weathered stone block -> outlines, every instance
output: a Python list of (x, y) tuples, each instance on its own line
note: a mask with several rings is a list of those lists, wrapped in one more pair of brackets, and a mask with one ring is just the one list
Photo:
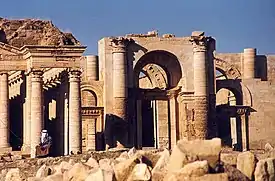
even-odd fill
[(238, 155), (237, 160), (237, 169), (238, 169), (245, 175), (250, 179), (252, 179), (253, 174), (256, 164), (256, 158), (254, 154), (248, 151), (247, 152), (243, 152)]

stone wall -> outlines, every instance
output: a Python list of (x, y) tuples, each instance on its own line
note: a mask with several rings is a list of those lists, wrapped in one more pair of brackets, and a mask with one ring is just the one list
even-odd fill
[[(275, 141), (274, 131), (275, 127), (273, 115), (274, 110), (275, 106), (275, 97), (274, 99), (275, 91), (275, 83), (274, 85), (275, 77), (275, 56), (271, 55), (257, 55), (255, 62), (255, 79), (243, 80), (242, 81), (243, 86), (247, 87), (251, 95), (245, 95), (244, 91), (244, 99), (251, 96), (252, 102), (252, 106), (251, 104), (252, 111), (249, 117), (248, 123), (249, 141), (249, 149), (263, 149), (265, 144), (268, 143), (275, 145)], [(245, 65), (243, 63), (243, 56), (240, 54), (216, 54), (216, 57), (221, 59), (227, 62), (239, 70), (242, 75), (243, 73), (243, 68)]]

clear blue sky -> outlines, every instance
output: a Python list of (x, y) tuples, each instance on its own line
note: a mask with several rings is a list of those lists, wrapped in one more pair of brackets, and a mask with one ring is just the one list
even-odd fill
[(1, 3), (0, 17), (9, 18), (36, 18), (52, 20), (55, 25), (63, 30), (72, 32), (81, 43), (88, 46), (86, 54), (97, 54), (97, 41), (105, 36), (109, 36), (124, 35), (128, 33), (145, 33), (150, 30), (157, 29), (159, 34), (172, 33), (178, 36), (189, 36), (193, 30), (203, 30), (208, 35), (215, 37), (217, 41), (217, 52), (240, 52), (247, 47), (256, 47), (259, 54), (275, 54), (275, 0), (168, 0), (140, 0), (136, 1), (130, 0), (32, 0), (6, 0)]

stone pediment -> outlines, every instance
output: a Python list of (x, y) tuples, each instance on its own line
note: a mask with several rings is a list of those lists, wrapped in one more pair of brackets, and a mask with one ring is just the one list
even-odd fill
[(16, 55), (20, 54), (20, 52), (19, 48), (13, 46), (0, 42), (0, 54), (5, 55)]

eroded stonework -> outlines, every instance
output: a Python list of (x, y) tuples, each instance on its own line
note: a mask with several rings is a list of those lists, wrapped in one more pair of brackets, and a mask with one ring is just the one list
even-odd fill
[(236, 150), (245, 150), (259, 148), (263, 148), (266, 143), (275, 144), (273, 130), (274, 126), (272, 117), (275, 106), (273, 98), (275, 94), (274, 82), (275, 56), (269, 55), (257, 55), (256, 49), (251, 48), (245, 49), (243, 53), (229, 54), (215, 52), (215, 40), (201, 32), (193, 32), (190, 37), (177, 37), (171, 33), (159, 36), (157, 31), (152, 31), (145, 34), (131, 34), (120, 37), (107, 37), (98, 41), (98, 55), (83, 56), (86, 47), (81, 45), (71, 34), (63, 33), (49, 21), (35, 20), (14, 20), (0, 19), (0, 70), (1, 74), (0, 107), (0, 151), (18, 150), (35, 156), (35, 147), (39, 142), (39, 134), (42, 129), (47, 129), (53, 138), (52, 155), (62, 155), (73, 154), (89, 150), (102, 150), (114, 147), (163, 148), (172, 148), (179, 139), (208, 139), (214, 137), (221, 137), (223, 145)]

